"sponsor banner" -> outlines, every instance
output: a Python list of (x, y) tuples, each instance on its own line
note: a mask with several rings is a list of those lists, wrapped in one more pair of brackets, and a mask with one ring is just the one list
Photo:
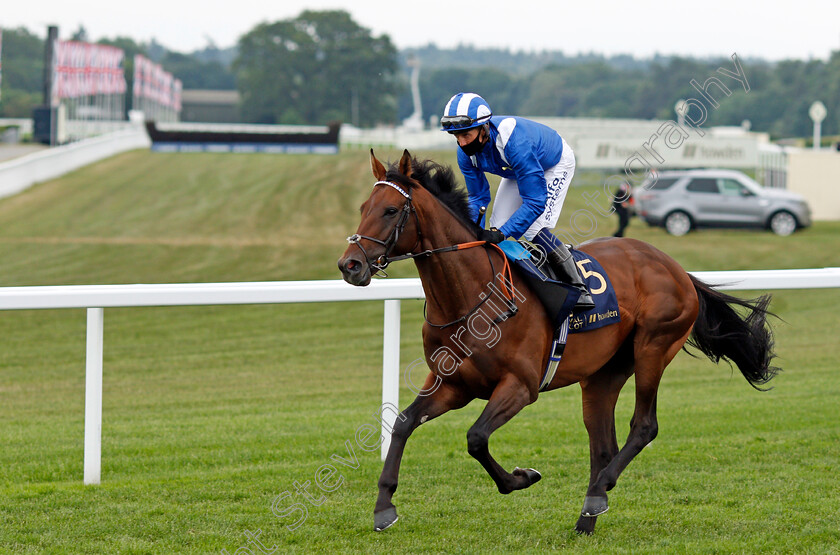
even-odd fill
[(650, 167), (663, 168), (722, 167), (733, 168), (755, 168), (758, 163), (758, 141), (753, 137), (717, 137), (707, 132), (704, 137), (692, 137), (679, 141), (679, 135), (671, 136), (671, 143), (654, 135), (647, 139), (620, 138), (616, 139), (586, 138), (578, 138), (573, 145), (577, 166), (581, 168), (606, 169), (622, 169), (628, 164), (634, 168)]
[(125, 94), (126, 84), (123, 66), (124, 52), (116, 47), (72, 41), (56, 41), (54, 51), (54, 60), (53, 105), (57, 105), (61, 99), (100, 95)]
[(133, 94), (136, 99), (148, 99), (162, 106), (172, 108), (177, 111), (181, 110), (182, 83), (171, 74), (167, 72), (159, 65), (141, 55), (135, 55), (134, 62), (134, 75)]

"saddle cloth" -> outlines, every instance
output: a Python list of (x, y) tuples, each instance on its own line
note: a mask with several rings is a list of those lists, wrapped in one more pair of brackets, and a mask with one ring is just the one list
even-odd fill
[(555, 328), (555, 334), (547, 366), (540, 387), (540, 391), (549, 384), (562, 357), (568, 333), (577, 333), (594, 330), (620, 321), (620, 317), (616, 295), (608, 276), (601, 265), (594, 257), (575, 249), (570, 249), (595, 304), (595, 308), (572, 316), (572, 310), (579, 296), (579, 292), (573, 287), (548, 276), (541, 268), (548, 265), (541, 264), (536, 251), (530, 244), (521, 241), (507, 240), (499, 244), (512, 264), (520, 270), (520, 274), (542, 302)]

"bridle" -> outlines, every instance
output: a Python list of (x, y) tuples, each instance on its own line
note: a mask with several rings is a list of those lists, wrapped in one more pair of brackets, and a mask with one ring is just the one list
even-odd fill
[[(440, 253), (461, 250), (481, 246), (491, 246), (499, 250), (504, 261), (503, 277), (501, 290), (506, 298), (507, 312), (493, 320), (497, 323), (514, 315), (518, 312), (513, 293), (510, 289), (513, 282), (509, 263), (506, 256), (500, 247), (496, 244), (480, 240), (457, 244), (415, 253), (409, 252), (405, 254), (392, 257), (390, 255), (404, 230), (410, 216), (414, 215), (417, 232), (417, 241), (415, 248), (421, 244), (422, 235), (416, 210), (412, 203), (411, 188), (407, 191), (397, 184), (390, 181), (376, 181), (373, 186), (387, 186), (396, 190), (406, 199), (397, 221), (387, 238), (383, 240), (373, 237), (357, 234), (352, 235), (347, 238), (348, 243), (356, 245), (361, 251), (369, 267), (374, 269), (373, 277), (381, 272), (383, 276), (388, 277), (384, 270), (392, 262)], [(477, 310), (490, 298), (487, 294), (465, 315), (451, 322), (444, 324), (434, 324), (426, 318), (424, 305), (424, 318), (429, 325), (442, 329), (464, 321)], [(385, 252), (374, 260), (372, 260), (361, 243), (362, 238), (385, 247)], [(492, 260), (488, 251), (488, 255), (494, 280), (496, 275)]]
[[(412, 203), (411, 190), (407, 191), (395, 183), (388, 181), (377, 181), (374, 186), (382, 185), (392, 187), (407, 199), (395, 225), (388, 236), (384, 241), (373, 237), (355, 234), (347, 238), (348, 243), (356, 245), (362, 252), (368, 265), (375, 270), (372, 275), (376, 275), (381, 271), (386, 278), (385, 268), (393, 261), (405, 259), (421, 255), (404, 255), (392, 258), (389, 255), (399, 240), (411, 214), (414, 215), (418, 235), (416, 247), (420, 244), (422, 236), (420, 230), (416, 211)], [(370, 241), (385, 247), (385, 252), (374, 260), (372, 260), (360, 242), (361, 238)]]

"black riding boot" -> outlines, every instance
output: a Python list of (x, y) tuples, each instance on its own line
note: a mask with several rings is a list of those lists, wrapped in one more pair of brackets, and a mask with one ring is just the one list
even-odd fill
[(578, 268), (570, 251), (548, 228), (542, 228), (530, 241), (539, 246), (546, 255), (546, 260), (558, 279), (573, 286), (580, 291), (580, 296), (573, 309), (573, 313), (583, 312), (596, 307), (581, 277), (578, 272)]
[(560, 279), (568, 283), (580, 291), (580, 296), (573, 310), (575, 314), (593, 309), (595, 305), (587, 288), (579, 273), (578, 268), (570, 251), (562, 244), (553, 250), (547, 253), (547, 261)]

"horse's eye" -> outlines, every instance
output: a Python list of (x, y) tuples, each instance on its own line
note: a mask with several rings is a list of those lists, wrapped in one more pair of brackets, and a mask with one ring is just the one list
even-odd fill
[(398, 210), (396, 207), (387, 207), (384, 214), (389, 217), (397, 214)]

